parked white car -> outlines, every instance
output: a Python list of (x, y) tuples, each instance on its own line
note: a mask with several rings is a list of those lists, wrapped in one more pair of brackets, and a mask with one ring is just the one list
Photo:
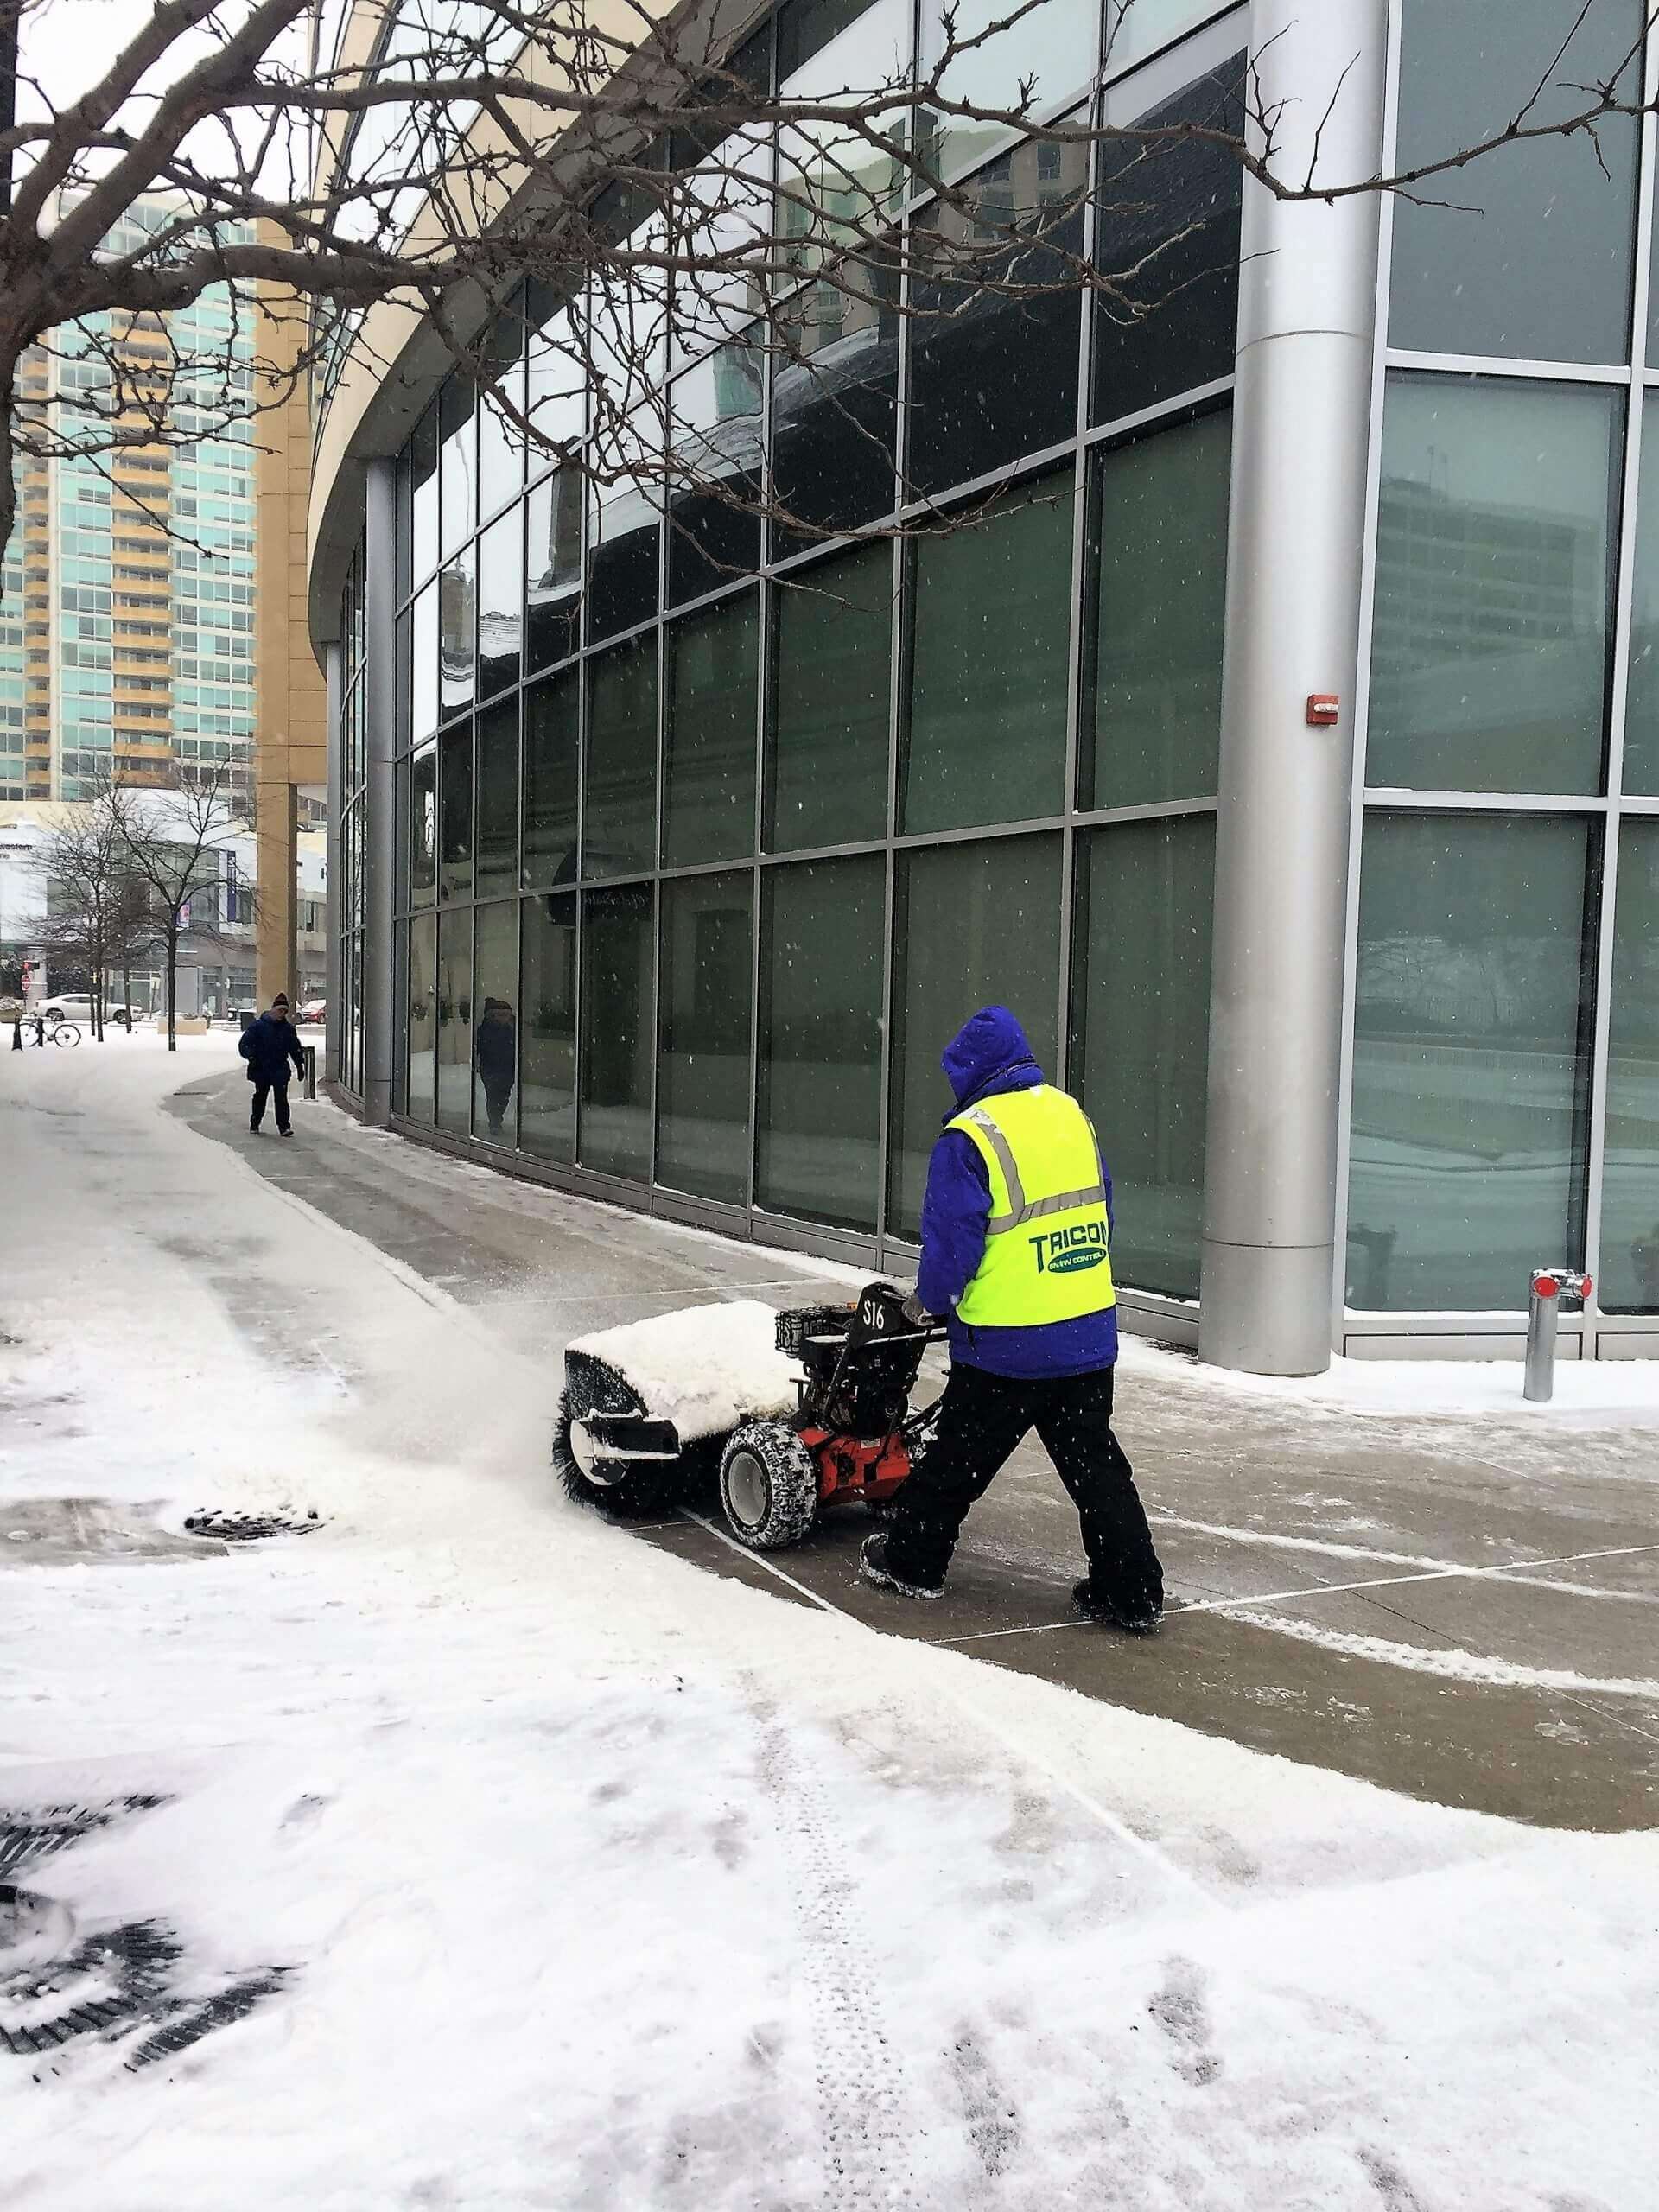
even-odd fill
[[(50, 1027), (55, 1027), (60, 1020), (67, 1020), (89, 1027), (92, 1021), (92, 1000), (89, 995), (64, 995), (49, 998), (29, 1011), (41, 1014)], [(117, 1025), (130, 1030), (135, 1019), (142, 1018), (142, 1011), (123, 1004), (110, 1002), (104, 1007), (105, 1025)]]

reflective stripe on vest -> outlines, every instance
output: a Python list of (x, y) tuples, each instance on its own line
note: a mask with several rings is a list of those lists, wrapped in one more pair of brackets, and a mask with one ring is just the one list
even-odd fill
[(963, 1110), (947, 1125), (967, 1135), (984, 1160), (992, 1201), (984, 1255), (957, 1308), (958, 1319), (972, 1325), (1035, 1326), (1077, 1318), (1115, 1306), (1103, 1173), (1093, 1127), (1074, 1099), (1048, 1084), (1025, 1090), (1001, 1094)]

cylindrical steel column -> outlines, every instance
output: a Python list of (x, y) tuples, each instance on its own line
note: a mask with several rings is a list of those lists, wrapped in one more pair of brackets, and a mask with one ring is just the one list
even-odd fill
[[(1218, 815), (1199, 1354), (1208, 1363), (1272, 1375), (1320, 1372), (1331, 1358), (1344, 937), (1353, 766), (1353, 717), (1376, 312), (1379, 205), (1376, 196), (1287, 205), (1247, 176), (1244, 189)], [(1376, 175), (1382, 158), (1387, 0), (1255, 0), (1250, 12), (1250, 107), (1274, 118), (1273, 172), (1289, 184), (1313, 181), (1348, 184)], [(1335, 724), (1312, 727), (1311, 695), (1338, 696)]]
[(343, 693), (342, 646), (338, 640), (324, 645), (326, 708), (327, 822), (325, 904), (326, 986), (325, 1080), (337, 1084), (340, 1070), (340, 1026), (346, 1013), (341, 982), (340, 901), (343, 791), (342, 728)]
[(395, 849), (394, 767), (396, 694), (394, 600), (396, 506), (394, 462), (376, 459), (366, 465), (363, 583), (364, 607), (365, 785), (363, 858), (365, 907), (362, 985), (364, 1001), (364, 1116), (368, 1125), (390, 1125), (393, 1055), (393, 935)]

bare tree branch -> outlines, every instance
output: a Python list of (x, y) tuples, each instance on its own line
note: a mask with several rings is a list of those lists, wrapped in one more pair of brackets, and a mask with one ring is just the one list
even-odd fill
[[(1084, 292), (1126, 324), (1160, 312), (1193, 277), (1181, 260), (1203, 226), (1177, 213), (1181, 164), (1205, 158), (1287, 201), (1394, 193), (1421, 199), (1478, 161), (1548, 138), (1600, 136), (1644, 112), (1639, 41), (1603, 84), (1563, 78), (1575, 41), (1603, 0), (1583, 0), (1522, 105), (1499, 125), (1389, 175), (1324, 175), (1326, 126), (1351, 92), (1351, 65), (1328, 88), (1306, 161), (1282, 175), (1285, 114), (1264, 96), (1259, 56), (1205, 107), (1130, 123), (1105, 119), (1100, 101), (1046, 115), (1047, 88), (1028, 65), (1037, 12), (1062, 0), (1016, 0), (974, 26), (947, 4), (925, 60), (874, 55), (844, 84), (803, 70), (779, 87), (728, 43), (712, 0), (659, 10), (639, 0), (600, 19), (584, 0), (428, 0), (419, 8), (385, 0), (376, 50), (340, 60), (318, 54), (310, 0), (162, 0), (81, 97), (55, 109), (41, 87), (0, 139), (16, 185), (0, 234), (0, 531), (12, 524), (11, 461), (176, 442), (255, 417), (308, 378), (326, 385), (354, 352), (372, 365), (376, 308), (416, 308), (508, 435), (607, 493), (635, 488), (683, 528), (685, 502), (766, 514), (801, 537), (841, 534), (795, 511), (742, 433), (692, 420), (666, 375), (700, 348), (741, 345), (874, 439), (827, 332), (892, 334), (904, 322), (968, 321), (988, 302), (1032, 302)], [(1001, 183), (975, 165), (1011, 146), (1041, 149), (1058, 176), (1043, 193)], [(207, 294), (223, 292), (234, 309), (223, 339), (181, 340), (179, 318)], [(525, 383), (521, 361), (534, 342), (543, 385), (585, 394), (588, 419), (577, 432)], [(524, 279), (551, 304), (505, 347), (493, 317)], [(302, 344), (268, 361), (253, 337), (256, 301), (268, 320), (304, 322)], [(31, 352), (51, 370), (44, 403), (20, 393), (20, 370)], [(959, 518), (917, 502), (897, 531), (950, 526)], [(1002, 101), (973, 96), (992, 57), (1007, 57)], [(130, 334), (149, 317), (169, 343), (137, 357)], [(68, 380), (70, 353), (107, 373)], [(32, 0), (0, 0), (21, 10), (28, 65)]]

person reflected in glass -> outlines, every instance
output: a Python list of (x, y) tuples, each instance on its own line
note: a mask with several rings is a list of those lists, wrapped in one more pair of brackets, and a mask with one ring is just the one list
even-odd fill
[(485, 1092), (488, 1136), (498, 1142), (503, 1139), (505, 1118), (516, 1080), (516, 1020), (512, 1004), (497, 997), (486, 997), (474, 1046), (475, 1066)]

